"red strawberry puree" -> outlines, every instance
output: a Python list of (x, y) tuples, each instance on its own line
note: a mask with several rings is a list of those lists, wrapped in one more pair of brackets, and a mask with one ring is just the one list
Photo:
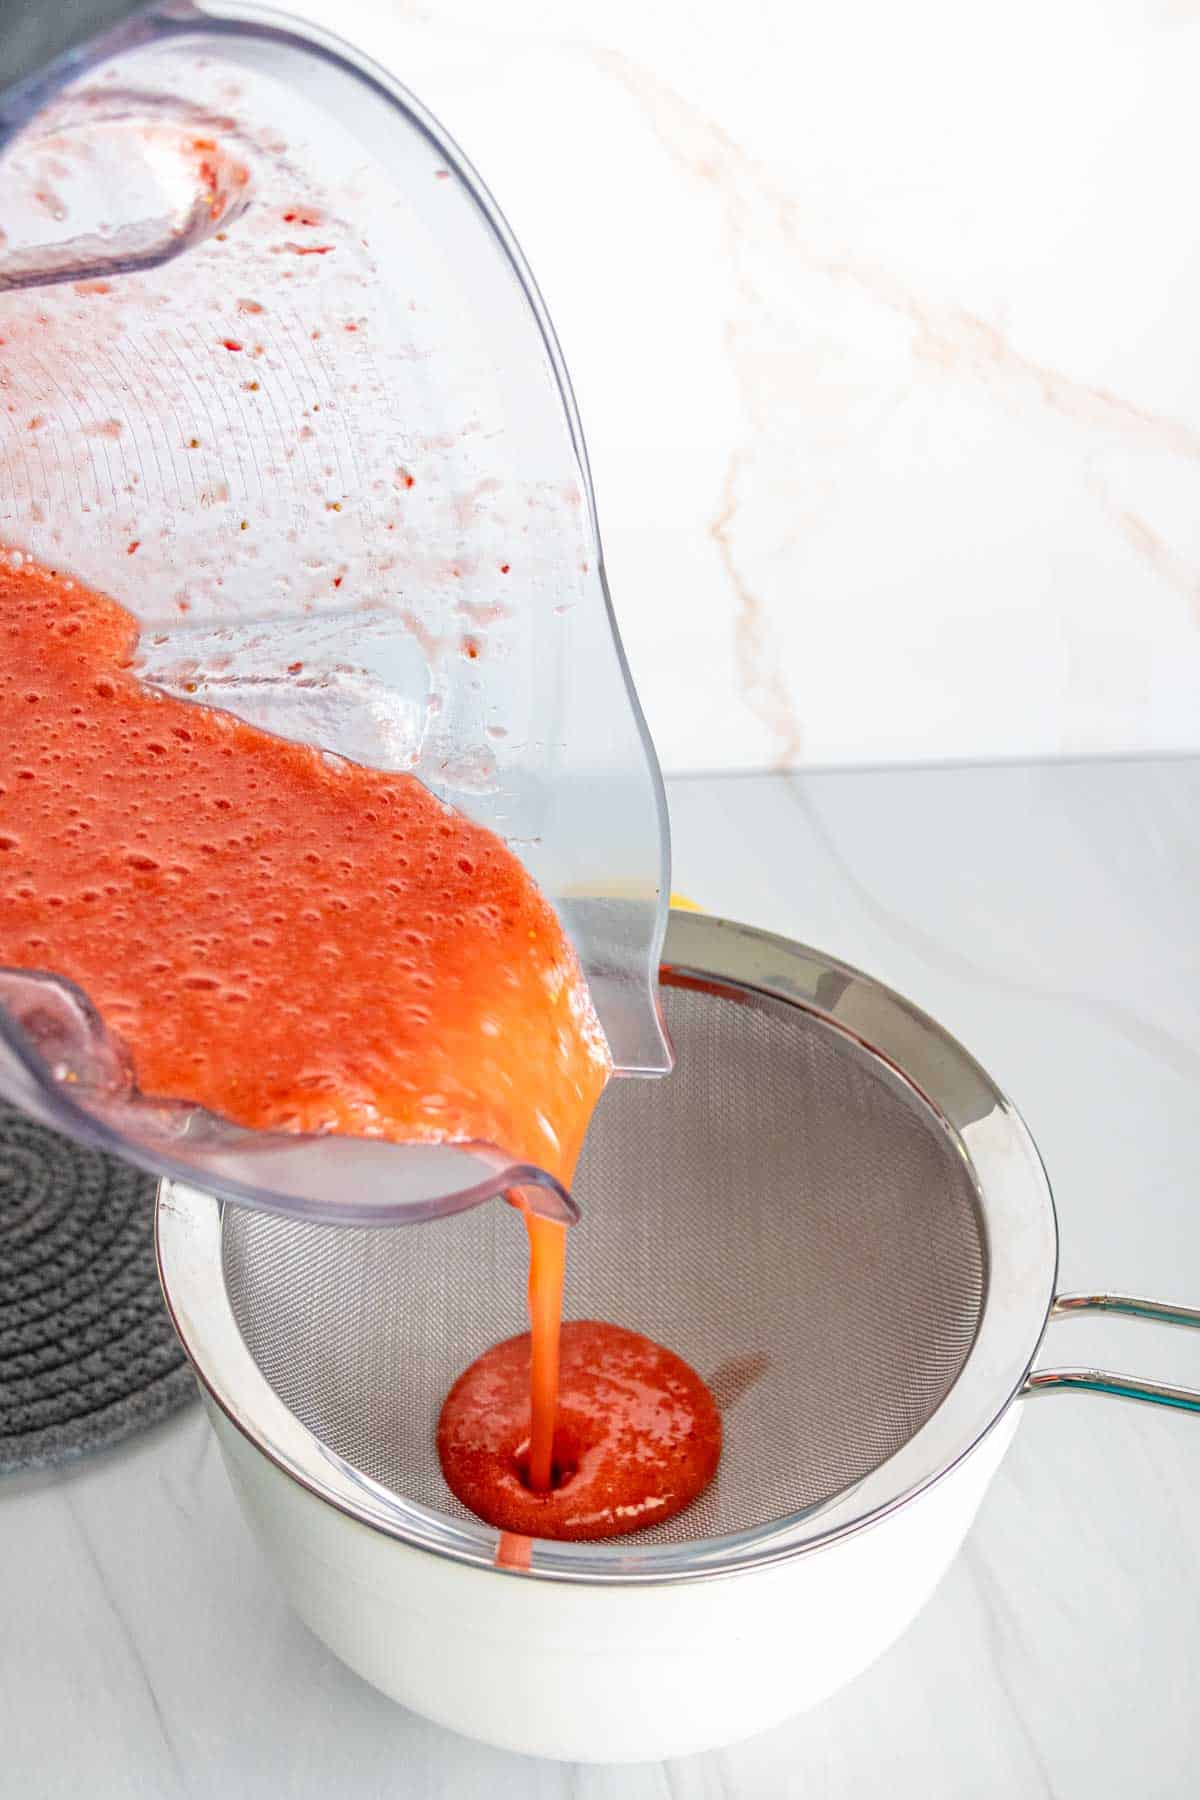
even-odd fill
[(438, 1453), (447, 1483), (465, 1506), (510, 1532), (575, 1539), (610, 1537), (658, 1524), (674, 1516), (706, 1487), (715, 1472), (721, 1449), (721, 1418), (705, 1384), (683, 1360), (639, 1334), (605, 1322), (567, 1322), (561, 1327), (560, 1392), (554, 1442), (554, 1486), (538, 1493), (528, 1484), (530, 1334), (496, 1344), (462, 1374), (447, 1396), (438, 1426)]
[[(116, 602), (24, 560), (0, 558), (0, 965), (54, 971), (79, 985), (128, 1048), (142, 1092), (192, 1101), (245, 1126), (425, 1141), (488, 1140), (570, 1182), (589, 1119), (609, 1074), (609, 1058), (572, 950), (551, 907), (500, 839), (436, 800), (415, 777), (374, 771), (271, 736), (231, 716), (150, 690), (131, 670), (138, 625)], [(551, 1486), (565, 1229), (530, 1213), (532, 1365), (519, 1379), (527, 1489), (542, 1535), (588, 1535), (585, 1477), (593, 1462), (607, 1470), (596, 1494), (612, 1492), (613, 1457), (637, 1457), (652, 1414), (646, 1385), (678, 1379), (678, 1360), (612, 1326), (589, 1326), (585, 1360), (566, 1357), (560, 1407), (576, 1474)], [(495, 1469), (494, 1492), (476, 1475), (467, 1503), (493, 1522), (507, 1515), (510, 1466)], [(613, 1356), (637, 1379), (610, 1382), (612, 1415), (602, 1422), (596, 1374)], [(702, 1401), (712, 1402), (695, 1377), (671, 1391), (671, 1407)], [(460, 1428), (470, 1370), (454, 1390)], [(609, 1520), (613, 1503), (601, 1499), (593, 1510)], [(589, 1462), (588, 1442), (606, 1446)]]

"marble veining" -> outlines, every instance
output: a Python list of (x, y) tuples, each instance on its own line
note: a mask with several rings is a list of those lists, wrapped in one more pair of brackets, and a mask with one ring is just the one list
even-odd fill
[(190, 1790), (172, 1733), (158, 1696), (152, 1671), (148, 1665), (104, 1561), (98, 1553), (90, 1531), (74, 1501), (71, 1488), (62, 1489), (63, 1504), (73, 1523), (84, 1565), (91, 1571), (104, 1608), (111, 1621), (115, 1647), (125, 1652), (134, 1688), (140, 1687), (151, 1716), (171, 1780), (162, 1792), (173, 1790), (186, 1795)]
[[(1200, 568), (1191, 567), (1132, 509), (1121, 504), (1086, 456), (1089, 438), (1200, 461), (1200, 433), (1185, 421), (1154, 413), (1099, 386), (1087, 385), (1020, 353), (1000, 326), (959, 306), (921, 296), (885, 269), (862, 261), (849, 249), (823, 251), (811, 242), (803, 206), (776, 185), (771, 176), (716, 120), (700, 114), (670, 87), (624, 55), (592, 51), (594, 60), (621, 81), (646, 109), (660, 141), (686, 175), (713, 188), (723, 213), (728, 257), (734, 273), (737, 306), (725, 322), (724, 339), (741, 393), (745, 440), (732, 451), (709, 532), (718, 546), (737, 608), (734, 622), (738, 692), (775, 741), (774, 764), (786, 768), (803, 760), (803, 735), (785, 671), (772, 647), (765, 600), (751, 586), (738, 547), (762, 554), (762, 523), (752, 515), (760, 464), (774, 454), (782, 465), (810, 398), (806, 357), (795, 342), (801, 322), (795, 302), (805, 280), (844, 289), (904, 323), (912, 361), (952, 384), (969, 383), (991, 390), (993, 403), (1022, 411), (1031, 401), (1080, 430), (1085, 484), (1105, 516), (1150, 568), (1188, 600), (1200, 624)], [(800, 516), (790, 518), (784, 548), (800, 545), (806, 508), (802, 498)], [(853, 421), (845, 418), (829, 422), (849, 434)], [(818, 478), (815, 505), (831, 482)], [(771, 284), (755, 272), (766, 260)]]
[[(1184, 76), (1200, 48), (1200, 14), (1179, 7), (1046, 10), (1018, 0), (997, 33), (942, 0), (918, 0), (900, 16), (858, 0), (834, 11), (751, 0), (733, 10), (619, 0), (602, 10), (518, 0), (499, 13), (471, 0), (436, 6), (345, 0), (335, 24), (397, 71), (459, 137), (506, 209), (545, 292), (574, 379), (593, 462), (614, 598), (647, 713), (667, 771), (1194, 750), (1200, 729), (1200, 382), (1191, 352), (1200, 281), (1186, 182), (1200, 139)], [(311, 17), (333, 22), (328, 0), (296, 0)]]

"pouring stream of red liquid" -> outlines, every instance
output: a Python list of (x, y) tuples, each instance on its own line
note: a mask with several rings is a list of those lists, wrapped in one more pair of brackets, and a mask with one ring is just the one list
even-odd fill
[(546, 1492), (552, 1485), (554, 1438), (559, 1382), (559, 1357), (566, 1246), (566, 1228), (552, 1220), (526, 1212), (526, 1221), (530, 1243), (528, 1302), (531, 1330), (531, 1359), (530, 1378), (531, 1420), (528, 1483), (536, 1492)]

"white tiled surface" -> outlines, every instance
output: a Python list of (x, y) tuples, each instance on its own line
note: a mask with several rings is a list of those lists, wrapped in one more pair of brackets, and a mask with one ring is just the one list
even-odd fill
[(363, 46), (408, 84), (460, 140), (507, 212), (548, 299), (577, 389), (594, 468), (614, 595), (656, 741), (670, 771), (1200, 748), (1200, 256), (1191, 203), (1200, 129), (1194, 94), (1200, 19), (1194, 0), (1016, 1), (994, 16), (944, 0), (906, 4), (664, 0), (505, 0), (292, 0), (293, 7)]
[[(196, 1409), (123, 1449), (61, 1473), (0, 1482), (0, 1794), (22, 1800), (85, 1795), (91, 1800), (327, 1800), (812, 1800), (895, 1800), (896, 1795), (1087, 1800), (1134, 1793), (1175, 1800), (1194, 1794), (1200, 1732), (1194, 1673), (1200, 1634), (1200, 1420), (1091, 1398), (1058, 1396), (1028, 1403), (1028, 1414), (962, 1554), (913, 1630), (871, 1671), (820, 1710), (751, 1743), (686, 1762), (613, 1770), (536, 1763), (467, 1743), (402, 1712), (342, 1669), (286, 1611), (236, 1509), (207, 1426)], [(713, 909), (822, 944), (904, 990), (967, 1042), (1022, 1106), (1043, 1150), (1059, 1200), (1065, 1286), (1112, 1285), (1193, 1302), (1200, 1300), (1200, 966), (1196, 928), (1200, 763), (1149, 763), (688, 781), (672, 785), (678, 885)], [(1057, 1326), (1048, 1353), (1200, 1385), (1200, 1341), (1128, 1322)]]

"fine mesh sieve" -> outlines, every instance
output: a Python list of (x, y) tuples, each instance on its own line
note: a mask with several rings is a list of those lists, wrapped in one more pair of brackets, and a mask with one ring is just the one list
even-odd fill
[(1049, 1319), (1103, 1310), (1200, 1328), (1200, 1310), (1111, 1292), (1055, 1296), (1058, 1236), (1047, 1176), (1021, 1116), (972, 1057), (927, 1015), (875, 980), (809, 947), (728, 921), (674, 912), (666, 937), (665, 1008), (679, 1056), (668, 1082), (614, 1083), (600, 1106), (579, 1180), (583, 1222), (572, 1230), (567, 1312), (602, 1315), (663, 1337), (711, 1380), (725, 1415), (726, 1444), (715, 1486), (675, 1520), (641, 1536), (586, 1543), (510, 1537), (463, 1513), (442, 1485), (432, 1446), (441, 1397), (469, 1358), (523, 1324), (524, 1231), (503, 1204), (411, 1231), (336, 1232), (249, 1216), (197, 1190), (164, 1182), (157, 1212), (158, 1259), (168, 1307), (201, 1383), (236, 1495), (299, 1616), (351, 1668), (414, 1711), (492, 1744), (567, 1760), (660, 1760), (744, 1738), (824, 1698), (867, 1666), (913, 1619), (958, 1549), (1019, 1420), (1018, 1395), (1084, 1389), (1200, 1412), (1200, 1392), (1095, 1369), (1033, 1368)]
[[(985, 1233), (973, 1169), (943, 1117), (889, 1063), (828, 1017), (770, 994), (678, 969), (665, 972), (665, 1011), (679, 1062), (666, 1083), (614, 1082), (595, 1117), (576, 1187), (584, 1221), (570, 1235), (566, 1316), (610, 1319), (664, 1341), (710, 1382), (725, 1417), (725, 1449), (715, 1484), (683, 1515), (628, 1542), (681, 1545), (753, 1530), (829, 1501), (895, 1455), (931, 1417), (959, 1377), (978, 1329), (986, 1293)], [(496, 1204), (412, 1230), (339, 1230), (224, 1208), (222, 1258), (229, 1303), (250, 1355), (286, 1407), (335, 1457), (404, 1501), (460, 1521), (471, 1519), (443, 1483), (433, 1443), (439, 1407), (455, 1376), (488, 1345), (524, 1327), (526, 1237), (517, 1213)]]

